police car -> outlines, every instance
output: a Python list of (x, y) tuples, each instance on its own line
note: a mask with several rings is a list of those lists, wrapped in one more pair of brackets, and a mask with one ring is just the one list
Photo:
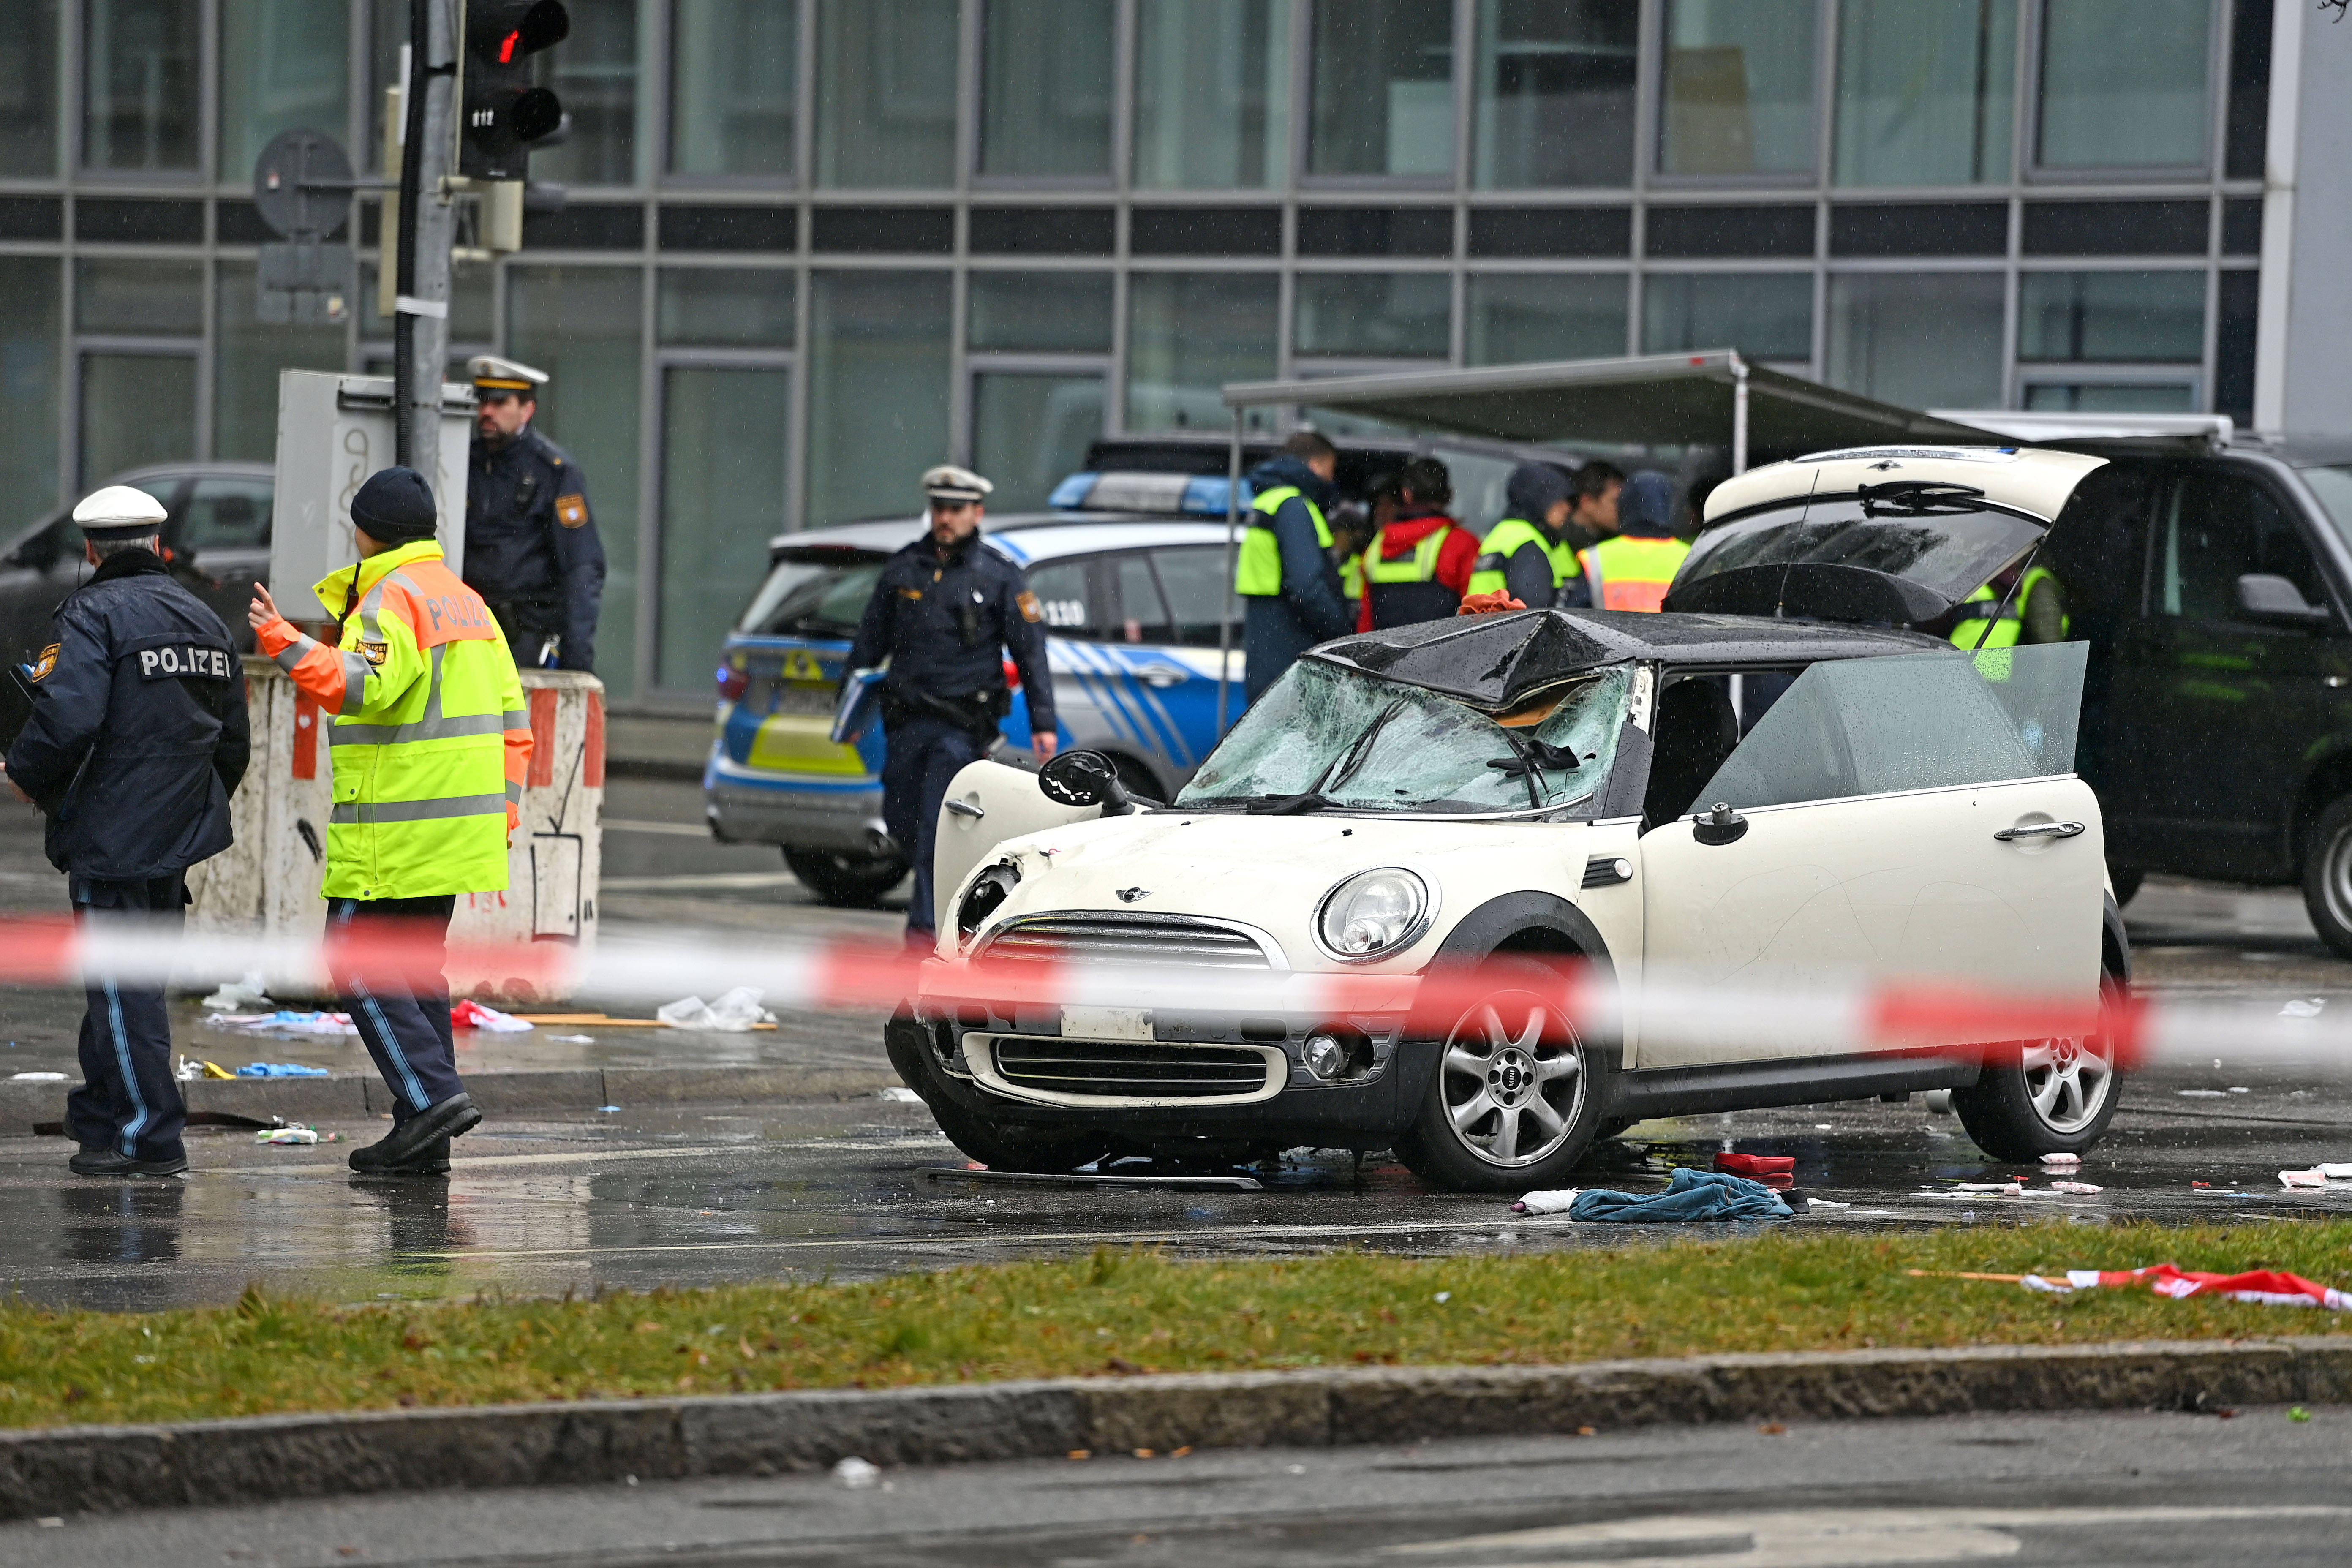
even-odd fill
[[(1220, 607), (1226, 599), (1226, 480), (1178, 474), (1091, 473), (1074, 476), (1054, 492), (1055, 511), (989, 518), (985, 543), (1023, 565), (1048, 626), (1060, 743), (1104, 752), (1134, 794), (1166, 800), (1186, 783), (1216, 742)], [(883, 732), (877, 723), (853, 746), (830, 741), (835, 695), (853, 636), (885, 561), (925, 528), (922, 519), (903, 519), (779, 536), (770, 543), (771, 571), (720, 652), (715, 738), (704, 775), (707, 818), (720, 841), (777, 843), (796, 877), (829, 903), (871, 904), (901, 880), (908, 864), (882, 825)], [(1026, 700), (1018, 691), (1001, 729), (1008, 745), (1024, 745), (1030, 732)], [(1237, 624), (1231, 638), (1227, 720), (1243, 707), (1241, 637)]]

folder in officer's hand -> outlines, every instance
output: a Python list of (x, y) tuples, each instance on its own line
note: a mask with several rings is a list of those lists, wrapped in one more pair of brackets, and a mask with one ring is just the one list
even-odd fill
[(878, 710), (880, 689), (885, 672), (877, 668), (853, 670), (845, 677), (837, 703), (830, 739), (835, 744), (853, 744), (858, 741)]

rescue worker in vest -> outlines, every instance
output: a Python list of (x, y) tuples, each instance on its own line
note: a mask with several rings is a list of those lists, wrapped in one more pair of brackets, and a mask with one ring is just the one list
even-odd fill
[(1618, 532), (1580, 553), (1580, 560), (1597, 605), (1603, 609), (1656, 612), (1691, 545), (1671, 533), (1672, 480), (1663, 473), (1645, 470), (1629, 478), (1617, 500)]
[(962, 767), (987, 755), (1012, 705), (1003, 661), (1009, 650), (1027, 700), (1032, 745), (1041, 762), (1057, 750), (1057, 729), (1041, 609), (1019, 565), (980, 542), (989, 480), (967, 469), (943, 464), (922, 475), (931, 519), (929, 531), (896, 552), (886, 564), (861, 619), (845, 669), (889, 666), (879, 696), (887, 744), (883, 777), (885, 826), (913, 861), (914, 883), (906, 931), (908, 945), (928, 944), (935, 929), (933, 868), (937, 822), (950, 781)]
[(1591, 603), (1574, 544), (1567, 531), (1571, 508), (1570, 478), (1552, 464), (1530, 461), (1518, 465), (1507, 479), (1507, 514), (1485, 534), (1468, 591), (1472, 595), (1504, 592), (1528, 607), (1584, 607)]
[(1370, 632), (1454, 616), (1475, 571), (1479, 552), (1478, 538), (1444, 510), (1452, 500), (1450, 475), (1435, 458), (1419, 458), (1405, 463), (1399, 475), (1401, 491), (1398, 519), (1375, 533), (1364, 554), (1365, 586), (1357, 630)]
[[(65, 874), (76, 922), (95, 931), (113, 926), (128, 937), (176, 935), (184, 921), (185, 868), (231, 846), (229, 799), (247, 765), (249, 744), (244, 675), (227, 630), (214, 612), (171, 577), (160, 550), (165, 510), (143, 490), (117, 485), (92, 493), (72, 513), (96, 572), (57, 608), (53, 638), (30, 665), (33, 711), (5, 758), (9, 783), (46, 815), (45, 852)], [(78, 1050), (84, 1083), (67, 1097), (66, 1131), (80, 1146), (68, 1167), (90, 1177), (170, 1176), (185, 1170), (184, 1100), (173, 1077), (166, 994), (158, 983), (125, 983), (103, 973), (89, 977)]]
[(1355, 624), (1354, 607), (1342, 595), (1339, 574), (1330, 554), (1334, 542), (1324, 511), (1332, 500), (1338, 454), (1330, 441), (1309, 430), (1289, 436), (1281, 452), (1253, 468), (1245, 478), (1255, 495), (1238, 547), (1234, 592), (1244, 600), (1245, 693), (1253, 703), (1307, 648), (1350, 631)]
[(477, 435), (470, 449), (463, 578), (488, 604), (519, 666), (591, 671), (606, 569), (605, 556), (585, 492), (584, 477), (569, 453), (532, 427), (537, 388), (550, 381), (546, 373), (510, 360), (483, 354), (467, 362), (478, 395)]
[(2017, 646), (2054, 643), (2066, 640), (2071, 629), (2071, 618), (2063, 584), (2052, 570), (2036, 564), (2025, 573), (2021, 586), (2013, 567), (1976, 589), (1958, 609), (1948, 639), (1957, 647), (1966, 650), (2007, 648)]
[(314, 594), (341, 622), (336, 647), (321, 644), (281, 618), (268, 590), (257, 584), (248, 614), (258, 644), (333, 721), (328, 731), (334, 785), (322, 891), (329, 903), (330, 964), (349, 1013), (394, 1098), (394, 1128), (381, 1142), (352, 1151), (350, 1167), (365, 1175), (446, 1175), (451, 1141), (482, 1121), (455, 1068), (448, 990), (439, 970), (456, 895), (504, 890), (509, 885), (509, 850), (533, 741), (515, 664), (483, 600), (444, 564), (433, 494), (416, 471), (397, 466), (372, 475), (349, 503), (361, 561), (315, 584)]

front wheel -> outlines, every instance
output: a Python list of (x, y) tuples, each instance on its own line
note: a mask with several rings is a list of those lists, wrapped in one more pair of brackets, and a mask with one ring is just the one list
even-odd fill
[(872, 908), (905, 877), (908, 868), (906, 859), (895, 855), (875, 858), (855, 856), (829, 850), (786, 847), (782, 851), (787, 866), (797, 879), (827, 905), (836, 907)]
[(2352, 795), (2332, 803), (2318, 819), (2306, 844), (2303, 873), (2303, 892), (2309, 918), (2322, 939), (2339, 956), (2352, 958)]
[(1444, 1039), (1420, 1111), (1396, 1145), (1400, 1160), (1428, 1184), (1446, 1190), (1515, 1193), (1557, 1185), (1587, 1152), (1602, 1121), (1599, 1052), (1583, 1042), (1559, 1007), (1560, 977), (1538, 963), (1505, 959), (1489, 964), (1487, 993), (1461, 1014)]
[[(2116, 1109), (2121, 1085), (2113, 1037), (2103, 1033), (2074, 1037), (2054, 1037), (2014, 1043), (1990, 1050), (1976, 1085), (1951, 1090), (1951, 1105), (1972, 1140), (1987, 1153), (2001, 1161), (2030, 1162), (2048, 1153), (2087, 1153), (2104, 1133)], [(2122, 999), (2124, 984), (2119, 975), (2109, 973), (2102, 979), (2103, 1000), (2111, 1007)]]

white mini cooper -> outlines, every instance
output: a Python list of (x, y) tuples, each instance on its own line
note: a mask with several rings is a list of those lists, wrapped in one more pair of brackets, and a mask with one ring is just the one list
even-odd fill
[[(2007, 1160), (2089, 1148), (2115, 1112), (2117, 1062), (2104, 1036), (1853, 1050), (1757, 1018), (1752, 1032), (1678, 1031), (1663, 1007), (1644, 1017), (1643, 985), (1800, 992), (1920, 981), (2092, 1003), (2128, 981), (2128, 947), (2105, 882), (2098, 802), (2073, 772), (2084, 644), (1965, 653), (1919, 626), (1944, 626), (1980, 584), (2015, 579), (2095, 458), (2044, 450), (1887, 448), (1819, 454), (1723, 482), (1663, 614), (1533, 611), (1440, 621), (1319, 646), (1247, 711), (1173, 803), (1134, 801), (1088, 752), (1067, 753), (1036, 774), (979, 762), (953, 783), (939, 829), (939, 944), (916, 998), (887, 1030), (893, 1062), (961, 1149), (992, 1167), (1054, 1172), (1129, 1152), (1184, 1163), (1243, 1161), (1291, 1146), (1388, 1149), (1437, 1186), (1493, 1192), (1556, 1185), (1594, 1142), (1649, 1116), (1948, 1090), (1978, 1144)], [(1580, 1032), (1560, 1006), (1563, 969), (1612, 978), (1622, 1003), (1610, 1030)], [(1433, 973), (1476, 977), (1434, 1017), (1412, 994)], [(1146, 977), (1129, 997), (1079, 982), (1089, 973)]]

